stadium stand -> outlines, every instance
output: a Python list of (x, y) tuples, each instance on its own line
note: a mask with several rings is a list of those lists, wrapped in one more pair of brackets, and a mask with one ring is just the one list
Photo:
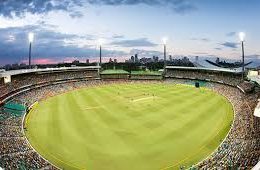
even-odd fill
[(4, 84), (4, 78), (2, 77), (0, 77), (0, 86), (3, 86)]
[(107, 79), (111, 80), (112, 79), (129, 79), (130, 74), (128, 74), (130, 73), (124, 70), (105, 70), (103, 71), (102, 71), (100, 75), (101, 79), (105, 80)]
[(100, 76), (102, 80), (116, 80), (120, 79), (129, 80), (127, 79), (134, 80), (162, 80), (163, 78), (162, 73), (158, 72), (146, 71), (133, 71), (130, 73), (124, 70), (105, 70), (101, 72)]
[(0, 77), (9, 77), (10, 82), (5, 83), (0, 86), (0, 92), (1, 90), (0, 99), (0, 104), (11, 96), (22, 90), (27, 90), (31, 88), (36, 88), (36, 87), (48, 85), (52, 83), (61, 83), (64, 81), (75, 81), (87, 79), (97, 78), (99, 77), (98, 72), (98, 67), (84, 67), (80, 68), (72, 67), (73, 68), (51, 69), (39, 69), (39, 71), (35, 70), (36, 69), (30, 70), (22, 70), (8, 71), (1, 74), (0, 73)]
[(255, 85), (253, 82), (243, 81), (245, 82), (241, 82), (240, 85), (239, 83), (237, 87), (243, 92), (245, 93), (249, 93), (254, 91)]
[(145, 71), (132, 71), (131, 74), (130, 79), (133, 80), (162, 80), (163, 78), (163, 77), (161, 72)]
[(195, 80), (201, 80), (215, 82), (233, 86), (237, 86), (241, 81), (241, 72), (233, 70), (225, 69), (212, 69), (196, 67), (185, 67), (171, 66), (167, 66), (166, 69), (166, 73), (165, 77), (168, 78), (190, 79)]
[[(254, 116), (254, 111), (258, 108), (257, 105), (260, 92), (248, 93), (243, 93), (237, 87), (241, 82), (239, 73), (218, 71), (214, 70), (198, 70), (179, 68), (167, 68), (166, 79), (165, 83), (178, 84), (195, 84), (194, 79), (203, 80), (208, 81), (202, 85), (226, 97), (233, 105), (235, 113), (234, 122), (228, 135), (224, 141), (213, 154), (198, 164), (191, 168), (198, 169), (250, 169), (254, 167), (259, 160), (260, 154), (260, 119)], [(1, 100), (23, 105), (29, 107), (34, 103), (54, 95), (60, 94), (74, 89), (78, 89), (84, 87), (90, 87), (100, 85), (106, 83), (118, 83), (118, 80), (114, 82), (101, 81), (98, 77), (98, 68), (77, 68), (72, 71), (68, 69), (51, 71), (41, 71), (34, 70), (27, 73), (22, 72), (18, 73), (6, 73), (0, 77), (11, 75), (11, 82), (9, 83), (0, 85), (1, 94)], [(7, 169), (58, 169), (41, 157), (28, 143), (23, 133), (23, 121), (24, 115), (15, 115), (6, 111), (3, 105), (0, 108), (0, 167)], [(127, 83), (131, 80), (120, 80)], [(244, 86), (240, 85), (245, 90)]]

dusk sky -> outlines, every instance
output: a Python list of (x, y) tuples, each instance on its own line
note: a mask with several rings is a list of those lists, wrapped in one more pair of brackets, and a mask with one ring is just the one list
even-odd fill
[(168, 37), (167, 49), (168, 54), (175, 57), (180, 56), (200, 56), (215, 60), (217, 56), (231, 60), (240, 60), (241, 52), (238, 34), (241, 30), (246, 33), (245, 47), (247, 60), (256, 61), (260, 59), (260, 36), (259, 32), (260, 28), (260, 0), (62, 0), (1, 0), (0, 5), (0, 64), (27, 62), (28, 54), (28, 33), (32, 31), (35, 35), (32, 53), (33, 59), (33, 63), (53, 63), (71, 61), (75, 59), (84, 61), (88, 58), (94, 60), (98, 55), (97, 49), (98, 39), (102, 39), (104, 52), (104, 57), (118, 58), (118, 60), (124, 60), (137, 52), (140, 57), (151, 57), (155, 55), (162, 57), (162, 37)]

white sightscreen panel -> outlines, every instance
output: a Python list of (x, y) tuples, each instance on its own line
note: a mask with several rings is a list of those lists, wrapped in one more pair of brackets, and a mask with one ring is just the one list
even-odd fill
[(4, 83), (10, 83), (11, 81), (11, 76), (5, 76), (4, 79)]
[(260, 108), (256, 108), (254, 112), (254, 116), (259, 117), (260, 119)]
[(259, 170), (260, 168), (260, 162), (258, 162), (258, 164), (251, 170)]

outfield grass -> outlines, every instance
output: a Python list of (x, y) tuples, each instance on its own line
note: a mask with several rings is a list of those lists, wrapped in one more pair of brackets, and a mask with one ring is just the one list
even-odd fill
[(54, 164), (64, 169), (110, 170), (144, 170), (177, 169), (182, 165), (189, 166), (195, 164), (210, 155), (217, 147), (226, 136), (232, 123), (233, 117), (232, 105), (223, 97), (209, 90), (203, 89), (197, 89), (193, 87), (185, 85), (169, 85), (161, 83), (148, 84), (135, 83), (131, 84), (121, 84), (107, 85), (77, 90), (53, 97), (41, 102), (27, 117), (26, 122), (26, 135), (34, 148), (44, 157)]

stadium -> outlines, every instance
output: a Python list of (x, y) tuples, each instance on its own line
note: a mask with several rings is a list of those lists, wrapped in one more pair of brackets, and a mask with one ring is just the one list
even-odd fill
[(142, 170), (175, 169), (251, 169), (258, 163), (260, 154), (260, 121), (255, 115), (259, 115), (259, 84), (254, 81), (242, 81), (241, 76), (243, 72), (229, 69), (213, 69), (202, 67), (188, 67), (166, 66), (164, 72), (152, 72), (140, 71), (130, 72), (123, 70), (101, 70), (101, 66), (89, 66), (85, 67), (70, 67), (1, 71), (0, 76), (1, 105), (0, 116), (0, 167), (7, 169), (95, 169), (99, 170), (130, 169)]

